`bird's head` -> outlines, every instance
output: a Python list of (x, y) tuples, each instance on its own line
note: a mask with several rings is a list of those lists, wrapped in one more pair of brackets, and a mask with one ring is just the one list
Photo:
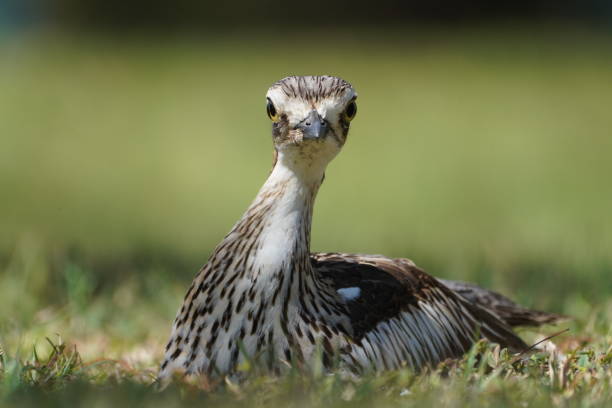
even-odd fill
[(329, 76), (291, 76), (283, 79), (271, 86), (266, 95), (267, 113), (272, 122), (272, 135), (277, 158), (284, 161), (288, 166), (324, 171), (325, 167), (340, 151), (346, 140), (351, 120), (355, 117), (357, 110), (355, 101), (357, 94), (349, 83), (340, 78)]

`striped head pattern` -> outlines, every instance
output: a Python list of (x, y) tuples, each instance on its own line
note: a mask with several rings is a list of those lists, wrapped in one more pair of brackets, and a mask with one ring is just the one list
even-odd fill
[(285, 158), (288, 163), (304, 167), (324, 168), (339, 152), (347, 138), (350, 122), (355, 116), (357, 111), (356, 102), (357, 94), (350, 84), (342, 79), (330, 76), (293, 76), (282, 79), (271, 86), (266, 95), (268, 116), (273, 122), (272, 131), (275, 150), (277, 155)]

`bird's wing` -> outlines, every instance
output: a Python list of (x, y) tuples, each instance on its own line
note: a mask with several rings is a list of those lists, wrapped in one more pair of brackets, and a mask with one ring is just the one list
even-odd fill
[[(410, 337), (412, 343), (429, 350), (431, 358), (425, 360), (441, 360), (447, 357), (456, 357), (465, 352), (480, 335), (515, 351), (523, 351), (528, 347), (512, 330), (509, 326), (494, 313), (460, 296), (420, 269), (409, 259), (394, 259), (376, 255), (325, 253), (312, 253), (311, 258), (314, 269), (324, 278), (328, 279), (336, 290), (347, 288), (359, 288), (359, 296), (347, 300), (347, 306), (349, 310), (354, 332), (353, 336), (357, 339), (370, 336), (388, 326), (401, 328), (400, 336)], [(391, 335), (398, 337), (396, 333)]]
[(473, 303), (492, 311), (511, 327), (522, 326), (538, 326), (546, 324), (553, 324), (568, 319), (568, 316), (536, 310), (530, 309), (523, 307), (501, 294), (478, 286), (467, 282), (439, 279), (437, 280), (456, 293)]

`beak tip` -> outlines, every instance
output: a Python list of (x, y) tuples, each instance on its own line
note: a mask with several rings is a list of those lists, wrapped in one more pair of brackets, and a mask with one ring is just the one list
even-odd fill
[(308, 116), (297, 127), (302, 130), (303, 134), (303, 139), (310, 139), (308, 140), (319, 139), (325, 135), (327, 129), (327, 125), (326, 121), (322, 118), (316, 110), (312, 110)]

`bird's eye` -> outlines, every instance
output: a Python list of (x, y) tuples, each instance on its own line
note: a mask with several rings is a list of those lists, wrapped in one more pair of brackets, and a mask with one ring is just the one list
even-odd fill
[(346, 107), (344, 112), (344, 116), (345, 120), (350, 121), (356, 116), (357, 111), (357, 107), (355, 101), (351, 101)]
[(279, 120), (278, 114), (274, 105), (270, 99), (268, 98), (267, 102), (267, 106), (266, 108), (267, 114), (271, 120), (275, 122)]

